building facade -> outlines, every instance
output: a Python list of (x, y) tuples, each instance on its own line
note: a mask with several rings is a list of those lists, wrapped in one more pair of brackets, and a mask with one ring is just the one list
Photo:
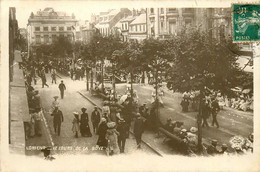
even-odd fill
[(28, 20), (28, 23), (27, 28), (29, 45), (32, 47), (42, 44), (50, 44), (59, 36), (63, 36), (68, 37), (72, 41), (75, 37), (75, 30), (77, 22), (74, 15), (67, 15), (66, 13), (62, 12), (57, 12), (52, 8), (46, 8), (42, 11), (38, 11), (36, 14), (32, 13)]
[(141, 41), (147, 38), (148, 35), (147, 30), (147, 17), (146, 13), (142, 13), (144, 14), (141, 14), (134, 19), (129, 25), (129, 32), (128, 39), (130, 40), (134, 40)]
[(18, 23), (16, 17), (16, 8), (14, 7), (10, 7), (9, 10), (9, 78), (11, 82), (13, 79), (13, 66), (14, 56), (14, 52), (17, 47), (17, 43), (19, 34), (18, 29)]
[(129, 9), (125, 8), (120, 8), (122, 9), (115, 9), (109, 10), (105, 12), (100, 12), (99, 16), (98, 22), (95, 26), (100, 32), (103, 36), (107, 36), (113, 33), (114, 28), (117, 23), (123, 18), (127, 16), (131, 15), (131, 11)]
[(231, 17), (229, 8), (171, 8), (147, 8), (147, 28), (148, 26), (147, 32), (149, 37), (153, 37), (161, 39), (166, 39), (176, 35), (180, 34), (184, 28), (188, 29), (194, 27), (200, 27), (201, 30), (205, 31), (209, 31), (212, 35), (212, 37), (217, 38), (222, 34), (223, 36), (227, 36), (231, 34)]

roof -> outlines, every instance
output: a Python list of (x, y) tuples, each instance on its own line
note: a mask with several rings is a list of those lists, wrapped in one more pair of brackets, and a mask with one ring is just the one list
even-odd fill
[(137, 17), (133, 16), (127, 16), (127, 17), (120, 20), (120, 22), (130, 22), (132, 21)]
[(129, 25), (143, 24), (147, 23), (146, 22), (146, 14), (142, 14), (136, 17), (136, 19)]

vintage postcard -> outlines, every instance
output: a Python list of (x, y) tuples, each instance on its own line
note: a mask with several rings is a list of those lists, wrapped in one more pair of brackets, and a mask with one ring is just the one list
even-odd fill
[(260, 24), (260, 4), (245, 1), (84, 1), (1, 1), (1, 150), (1, 171), (160, 171), (260, 171), (259, 158), (259, 106)]

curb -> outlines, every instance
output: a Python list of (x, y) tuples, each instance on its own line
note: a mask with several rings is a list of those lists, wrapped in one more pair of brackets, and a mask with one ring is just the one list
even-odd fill
[[(103, 109), (92, 100), (90, 98), (79, 91), (77, 91), (80, 95), (86, 99), (92, 104), (95, 106), (96, 106), (100, 109)], [(162, 157), (164, 156), (159, 152), (159, 151), (155, 149), (148, 143), (143, 140), (141, 140), (144, 144), (150, 148), (153, 152)], [(131, 130), (130, 133), (134, 135), (134, 134)]]

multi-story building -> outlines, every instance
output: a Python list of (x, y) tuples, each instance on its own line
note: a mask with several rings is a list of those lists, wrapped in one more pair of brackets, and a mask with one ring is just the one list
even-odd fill
[(127, 41), (129, 36), (129, 26), (131, 22), (135, 20), (136, 16), (128, 16), (128, 17), (121, 19), (120, 22), (121, 27), (122, 39), (123, 41)]
[(106, 12), (100, 12), (98, 22), (95, 26), (100, 32), (103, 36), (107, 36), (111, 34), (112, 34), (114, 27), (121, 19), (127, 16), (131, 15), (131, 11), (129, 9), (125, 8), (120, 8), (122, 9), (115, 9), (109, 10)]
[(230, 35), (231, 29), (230, 12), (228, 8), (218, 8), (214, 9), (208, 8), (147, 8), (147, 23), (148, 29), (147, 31), (149, 36), (157, 38), (165, 39), (178, 34), (185, 28), (198, 27), (205, 31), (210, 31), (213, 37), (218, 38), (221, 34), (225, 36)]
[(10, 7), (9, 10), (9, 78), (11, 82), (13, 79), (13, 66), (14, 56), (14, 52), (17, 47), (18, 33), (18, 23), (16, 17), (16, 8), (14, 7)]
[(129, 40), (134, 40), (141, 41), (147, 38), (147, 19), (146, 19), (147, 17), (145, 13), (141, 14), (134, 19), (129, 25), (129, 32), (128, 34)]
[(52, 8), (46, 8), (42, 11), (39, 11), (35, 14), (32, 12), (28, 20), (27, 31), (28, 29), (28, 39), (30, 47), (33, 47), (42, 44), (49, 44), (53, 42), (58, 36), (63, 36), (68, 37), (71, 41), (75, 36), (75, 30), (77, 22), (75, 18), (74, 14), (70, 15), (68, 15), (64, 12), (57, 12)]

